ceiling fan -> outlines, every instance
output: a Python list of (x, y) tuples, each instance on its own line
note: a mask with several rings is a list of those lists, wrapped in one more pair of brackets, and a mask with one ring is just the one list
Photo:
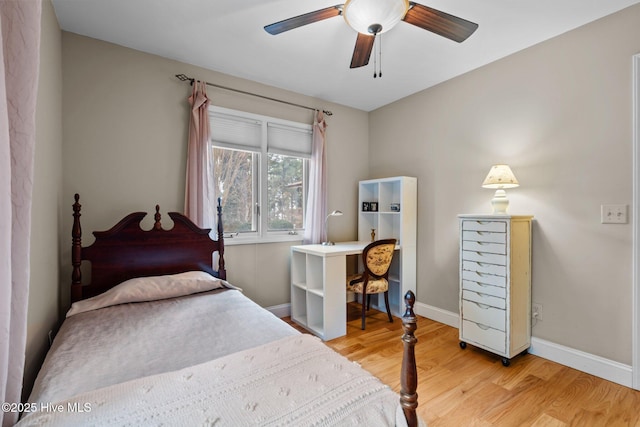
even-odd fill
[(339, 4), (273, 23), (264, 27), (267, 32), (274, 35), (336, 16), (342, 15), (348, 25), (358, 32), (350, 68), (362, 67), (368, 64), (376, 36), (393, 28), (398, 22), (403, 21), (457, 42), (461, 42), (465, 40), (478, 28), (478, 24), (408, 0), (346, 0), (345, 4)]

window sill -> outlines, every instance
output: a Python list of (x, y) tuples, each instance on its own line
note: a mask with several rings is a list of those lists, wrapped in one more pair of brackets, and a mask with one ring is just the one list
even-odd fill
[(272, 235), (264, 237), (225, 237), (224, 244), (225, 242), (225, 246), (231, 246), (249, 244), (281, 243), (282, 242), (302, 242), (303, 238), (303, 234), (290, 235), (286, 234), (287, 235)]

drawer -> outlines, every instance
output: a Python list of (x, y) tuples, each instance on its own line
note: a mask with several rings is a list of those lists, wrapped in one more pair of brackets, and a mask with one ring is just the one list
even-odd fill
[(500, 243), (506, 244), (506, 233), (491, 232), (473, 231), (462, 231), (462, 240), (475, 241), (483, 242)]
[(506, 287), (506, 277), (489, 274), (482, 273), (473, 271), (463, 270), (462, 273), (462, 277), (463, 279), (480, 283), (485, 284), (502, 287)]
[(506, 266), (506, 255), (495, 254), (475, 251), (462, 250), (462, 261), (473, 261), (485, 264), (495, 264), (499, 265)]
[(462, 240), (462, 249), (468, 251), (472, 251), (486, 253), (492, 253), (506, 255), (506, 244), (502, 243), (492, 243), (484, 242), (470, 241)]
[(505, 310), (489, 306), (466, 300), (462, 300), (462, 316), (464, 320), (468, 320), (488, 326), (501, 331), (506, 331), (506, 314)]
[(471, 321), (463, 320), (460, 335), (460, 340), (479, 344), (492, 349), (502, 355), (506, 355), (506, 333)]
[(484, 221), (466, 220), (462, 220), (462, 230), (470, 230), (492, 232), (499, 232), (506, 233), (507, 225), (506, 221)]
[(464, 299), (482, 304), (504, 309), (506, 308), (506, 300), (503, 298), (497, 297), (490, 295), (463, 289), (462, 295), (462, 299)]
[(501, 276), (506, 276), (506, 266), (502, 265), (491, 264), (487, 264), (479, 262), (463, 260), (462, 267), (463, 270), (473, 271), (481, 273), (496, 275)]
[(462, 289), (467, 290), (478, 293), (494, 296), (500, 298), (506, 298), (506, 288), (504, 287), (492, 286), (472, 281), (462, 280)]

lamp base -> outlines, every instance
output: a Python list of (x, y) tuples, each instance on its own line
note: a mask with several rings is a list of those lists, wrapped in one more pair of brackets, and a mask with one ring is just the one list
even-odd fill
[(507, 209), (509, 205), (509, 201), (506, 196), (506, 192), (502, 189), (497, 189), (492, 200), (491, 199), (491, 204), (493, 208), (493, 214), (496, 215), (503, 214), (501, 215), (507, 214)]
[(322, 245), (325, 246), (331, 246), (335, 245), (335, 243), (331, 241), (325, 241), (327, 242), (322, 242)]

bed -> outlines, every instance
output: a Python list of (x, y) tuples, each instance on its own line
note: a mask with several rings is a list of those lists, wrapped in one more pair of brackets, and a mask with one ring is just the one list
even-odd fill
[[(81, 207), (77, 193), (73, 207), (71, 307), (45, 359), (18, 425), (77, 426), (96, 425), (211, 425), (220, 426), (259, 425), (417, 425), (417, 377), (414, 352), (416, 321), (413, 311), (414, 295), (409, 292), (405, 298), (407, 310), (403, 318), (404, 355), (401, 370), (401, 391), (399, 395), (362, 368), (332, 350), (314, 336), (303, 334), (244, 296), (241, 291), (226, 280), (222, 210), (218, 202), (217, 240), (209, 238), (210, 230), (199, 228), (182, 214), (170, 212), (173, 228), (163, 229), (159, 205), (155, 211), (153, 228), (144, 231), (139, 224), (146, 215), (143, 211), (129, 214), (107, 231), (94, 232), (95, 240), (90, 246), (82, 247)], [(90, 283), (84, 283), (83, 274), (90, 277)]]

